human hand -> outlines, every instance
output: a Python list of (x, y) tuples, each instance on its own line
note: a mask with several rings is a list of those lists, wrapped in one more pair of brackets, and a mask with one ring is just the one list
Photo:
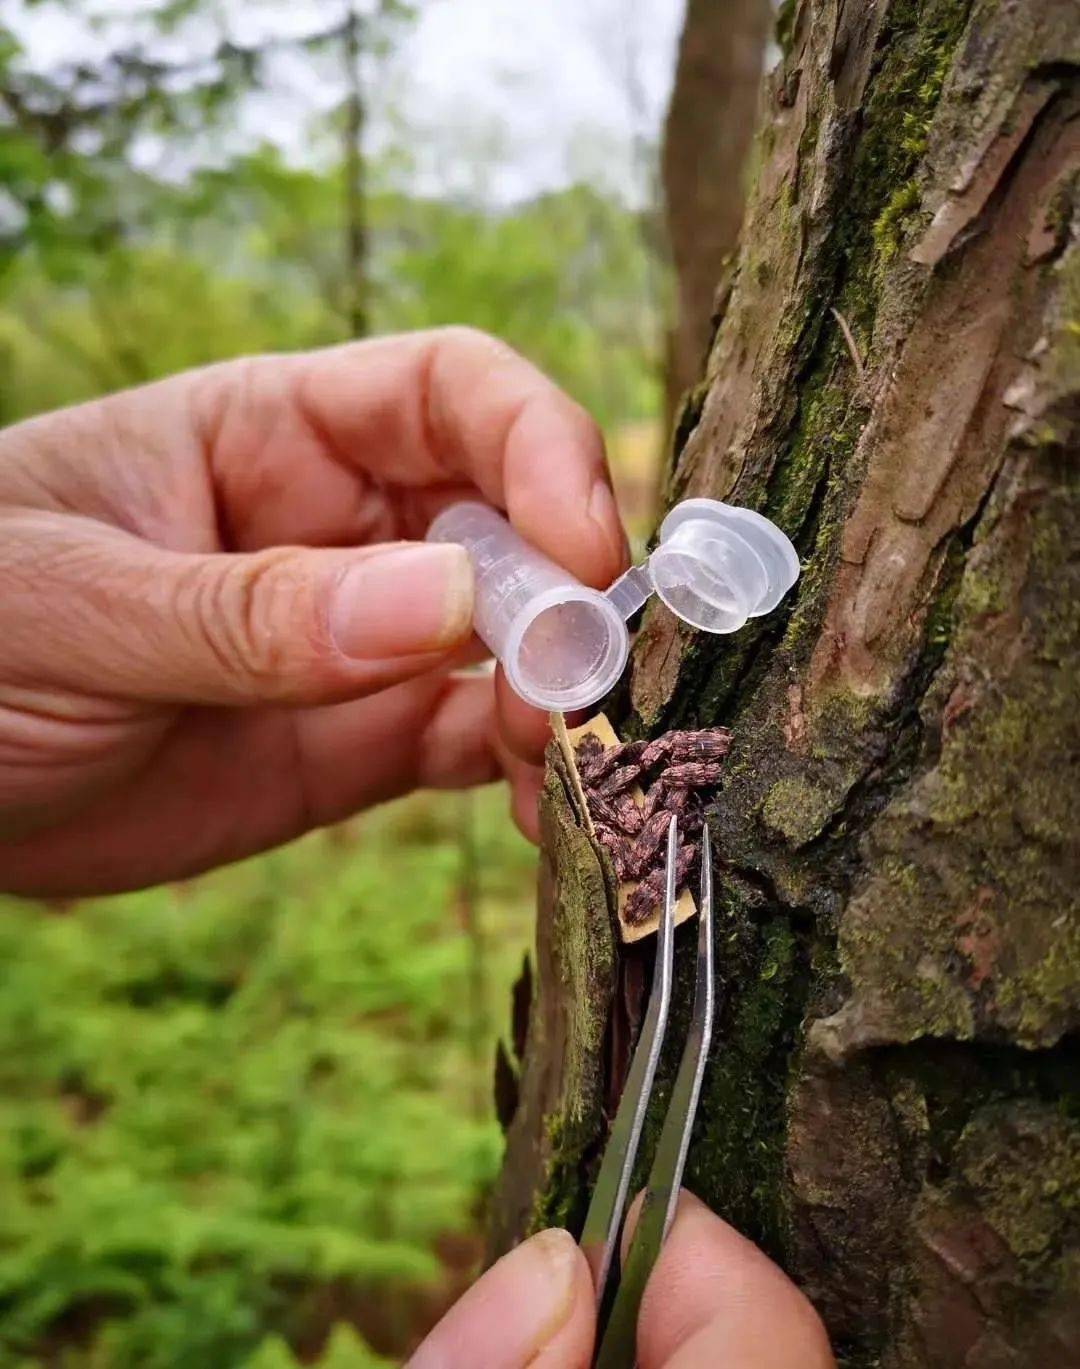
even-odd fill
[(503, 509), (521, 533), (591, 586), (605, 586), (622, 570), (627, 554), (596, 427), (582, 410), (508, 347), (469, 329), (377, 339), (304, 355), (258, 357), (214, 366), (23, 423), (0, 433), (0, 888), (51, 895), (119, 890), (180, 877), (250, 854), (419, 786), (458, 787), (509, 775), (519, 824), (531, 831), (547, 720), (514, 696), (502, 680), (452, 677), (450, 667), (478, 654), (471, 636), (472, 576), (460, 547), (415, 545), (436, 511), (455, 497), (478, 496)]
[[(638, 1322), (637, 1350), (640, 1369), (836, 1369), (825, 1332), (811, 1304), (773, 1262), (684, 1189), (672, 1229), (646, 1287)], [(495, 1264), (441, 1320), (408, 1363), (414, 1369), (588, 1369), (593, 1351), (595, 1304), (591, 1276), (584, 1256), (567, 1231), (547, 1230), (531, 1238)]]

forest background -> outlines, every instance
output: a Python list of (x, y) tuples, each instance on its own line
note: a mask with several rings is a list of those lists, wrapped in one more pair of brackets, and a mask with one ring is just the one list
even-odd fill
[[(498, 789), (467, 796), (420, 795), (256, 860), (189, 883), (75, 905), (2, 900), (0, 908), (0, 1366), (282, 1368), (299, 1362), (358, 1367), (397, 1362), (475, 1271), (485, 1202), (503, 1146), (490, 1099), (494, 1045), (509, 1023), (509, 989), (532, 937), (534, 853), (511, 827)], [(664, 376), (672, 293), (657, 187), (658, 148), (681, 18), (681, 0), (592, 0), (525, 8), (509, 0), (218, 2), (204, 0), (0, 3), (0, 423), (223, 357), (327, 345), (361, 334), (465, 322), (497, 333), (538, 363), (594, 413), (606, 430), (624, 511), (637, 538), (647, 533), (664, 430)]]

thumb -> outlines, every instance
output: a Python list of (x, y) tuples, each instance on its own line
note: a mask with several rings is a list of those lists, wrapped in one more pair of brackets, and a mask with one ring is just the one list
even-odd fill
[(473, 595), (472, 569), (465, 549), (449, 544), (400, 543), (353, 549), (276, 548), (249, 554), (190, 554), (159, 548), (127, 533), (84, 519), (54, 514), (20, 513), (0, 523), (5, 594), (0, 602), (0, 635), (8, 659), (24, 681), (128, 698), (187, 704), (318, 703), (362, 696), (432, 669), (470, 637)]
[[(637, 1332), (638, 1362), (642, 1369), (701, 1369), (715, 1365), (745, 1369), (836, 1369), (822, 1323), (804, 1295), (760, 1249), (733, 1229), (689, 1192), (682, 1190), (673, 1227), (650, 1276), (640, 1308)], [(640, 1205), (640, 1199), (628, 1215), (628, 1226), (632, 1231)]]
[(407, 1369), (538, 1369), (587, 1369), (592, 1355), (595, 1313), (591, 1275), (584, 1256), (567, 1231), (551, 1229), (535, 1235), (494, 1264), (445, 1315), (410, 1360)]

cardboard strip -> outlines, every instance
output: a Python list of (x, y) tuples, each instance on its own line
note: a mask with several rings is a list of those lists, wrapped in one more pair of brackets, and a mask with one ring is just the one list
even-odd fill
[[(562, 750), (576, 795), (585, 814), (590, 836), (596, 838), (576, 761), (575, 747), (587, 734), (596, 737), (607, 751), (621, 743), (608, 718), (602, 712), (577, 728), (568, 730), (560, 713), (552, 716), (556, 737)], [(636, 942), (654, 933), (658, 928), (661, 910), (659, 903), (645, 920), (634, 924), (628, 923), (625, 917), (625, 907), (630, 896), (638, 886), (636, 881), (619, 885), (617, 907), (621, 938), (626, 943)], [(676, 925), (695, 915), (698, 907), (687, 888), (679, 896), (675, 909), (675, 921)], [(644, 794), (638, 785), (629, 790), (634, 802), (640, 807), (644, 805)]]
[[(564, 759), (577, 802), (589, 835), (595, 842), (596, 834), (577, 766), (574, 748), (567, 729), (564, 715), (560, 712), (552, 712), (548, 717)], [(575, 734), (580, 734), (581, 729), (575, 729)]]

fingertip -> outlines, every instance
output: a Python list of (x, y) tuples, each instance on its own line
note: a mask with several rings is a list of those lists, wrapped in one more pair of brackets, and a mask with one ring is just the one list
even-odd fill
[(588, 514), (599, 535), (608, 545), (610, 552), (610, 574), (605, 574), (604, 582), (596, 587), (604, 588), (627, 567), (630, 557), (628, 540), (619, 514), (616, 501), (605, 466), (604, 471), (595, 480), (588, 504)]
[(479, 1364), (495, 1369), (524, 1369), (525, 1365), (565, 1369), (586, 1369), (591, 1355), (595, 1307), (588, 1265), (572, 1237), (562, 1229), (548, 1229), (533, 1236), (497, 1261), (465, 1294), (432, 1331), (409, 1363), (411, 1369), (470, 1369)]
[(627, 542), (611, 488), (602, 433), (588, 412), (548, 382), (522, 409), (507, 438), (505, 458), (506, 509), (511, 522), (524, 537), (590, 587), (605, 589), (624, 568), (628, 557)]
[(549, 715), (525, 702), (514, 690), (507, 679), (504, 670), (500, 667), (495, 674), (495, 687), (498, 722), (501, 737), (510, 753), (519, 760), (534, 766), (542, 763), (546, 747), (551, 735)]
[[(633, 1198), (628, 1206), (620, 1239), (620, 1260), (625, 1263), (635, 1233), (646, 1191), (642, 1189)], [(715, 1221), (722, 1222), (699, 1198), (686, 1188), (681, 1187), (673, 1226), (678, 1223), (681, 1230), (685, 1230), (685, 1223), (698, 1208)]]
[(497, 781), (504, 772), (492, 741), (494, 730), (494, 699), (491, 679), (481, 676), (458, 676), (452, 674), (445, 682), (425, 725), (417, 749), (418, 761), (417, 782), (419, 786), (440, 789), (461, 789)]
[[(638, 1352), (641, 1369), (729, 1362), (743, 1369), (781, 1369), (797, 1363), (801, 1369), (827, 1369), (834, 1364), (821, 1321), (802, 1291), (758, 1248), (691, 1194), (683, 1189), (672, 1229), (650, 1278), (641, 1305), (638, 1328)], [(628, 1227), (640, 1211), (640, 1196), (628, 1215)]]
[(543, 771), (536, 769), (520, 771), (511, 781), (511, 811), (513, 819), (519, 830), (526, 839), (536, 845), (540, 844), (539, 803), (543, 780)]
[[(602, 432), (590, 414), (541, 371), (504, 342), (474, 329), (455, 327), (426, 335), (416, 354), (421, 438), (435, 464), (453, 479), (473, 483), (486, 500), (505, 510), (516, 531), (585, 583), (602, 589), (620, 572), (621, 528), (610, 490)], [(608, 486), (607, 496), (595, 487)]]
[[(572, 1299), (569, 1312), (561, 1327), (535, 1357), (527, 1362), (529, 1369), (587, 1369), (592, 1360), (596, 1321), (596, 1305), (592, 1277), (585, 1255), (567, 1231), (557, 1231), (561, 1243), (566, 1250), (566, 1258), (572, 1269)], [(557, 1228), (543, 1234), (555, 1236)]]

